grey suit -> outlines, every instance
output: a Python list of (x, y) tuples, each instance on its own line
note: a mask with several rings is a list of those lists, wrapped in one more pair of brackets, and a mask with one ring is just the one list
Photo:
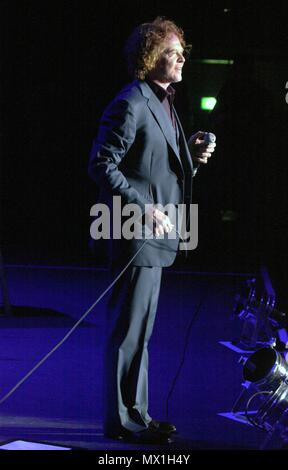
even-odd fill
[[(90, 157), (89, 172), (100, 188), (100, 201), (112, 206), (112, 195), (120, 195), (123, 203), (137, 203), (144, 215), (146, 204), (177, 204), (191, 201), (193, 165), (182, 127), (175, 110), (178, 134), (178, 140), (170, 119), (159, 100), (146, 82), (135, 81), (121, 91), (106, 109), (102, 117), (98, 134), (93, 144)], [(165, 239), (152, 239), (147, 242), (112, 290), (108, 305), (107, 318), (107, 337), (105, 354), (104, 381), (104, 427), (107, 433), (122, 426), (133, 431), (144, 429), (151, 419), (148, 413), (148, 342), (151, 335), (155, 318), (160, 287), (162, 267), (171, 265), (174, 261), (178, 249), (179, 239)], [(143, 244), (143, 240), (122, 240), (111, 240), (111, 273), (113, 278)]]
[[(91, 151), (89, 170), (90, 175), (97, 183), (101, 191), (99, 201), (112, 205), (112, 195), (120, 195), (124, 203), (137, 203), (144, 214), (145, 204), (158, 203), (163, 205), (185, 203), (191, 203), (193, 167), (192, 161), (181, 124), (174, 108), (179, 131), (179, 145), (177, 145), (175, 131), (169, 118), (156, 96), (146, 82), (135, 81), (120, 92), (104, 112), (98, 134)], [(179, 239), (166, 239), (149, 240), (132, 263), (139, 266), (168, 266), (172, 264), (177, 254)], [(111, 257), (113, 265), (119, 258), (123, 261), (131, 257), (144, 242), (136, 239), (127, 242), (123, 239), (119, 241), (113, 239)]]

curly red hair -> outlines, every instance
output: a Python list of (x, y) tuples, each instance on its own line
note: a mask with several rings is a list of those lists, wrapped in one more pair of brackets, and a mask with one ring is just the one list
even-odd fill
[(183, 49), (187, 48), (183, 30), (172, 21), (158, 16), (152, 23), (143, 23), (136, 28), (128, 38), (124, 51), (128, 66), (128, 71), (135, 79), (144, 80), (149, 72), (153, 69), (163, 50), (163, 43), (169, 34), (173, 33), (178, 37)]

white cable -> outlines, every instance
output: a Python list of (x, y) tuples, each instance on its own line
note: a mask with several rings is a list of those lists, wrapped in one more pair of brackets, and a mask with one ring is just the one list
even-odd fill
[[(144, 246), (153, 237), (145, 240), (127, 264), (112, 282), (97, 299), (88, 309), (60, 341), (23, 377), (6, 395), (0, 399), (0, 405), (6, 401), (35, 371), (65, 342), (71, 335), (79, 325), (88, 315), (105, 295), (114, 285), (126, 270), (131, 263), (138, 254), (143, 248)], [(174, 228), (172, 228), (180, 237), (182, 239), (180, 233)]]
[(146, 239), (141, 246), (123, 269), (106, 289), (88, 309), (82, 316), (67, 333), (61, 340), (61, 341), (56, 344), (54, 348), (47, 353), (19, 382), (0, 400), (0, 405), (10, 397), (30, 376), (51, 356), (71, 335), (79, 325), (83, 321), (99, 302), (104, 296), (113, 286), (132, 262), (137, 255), (147, 242), (150, 239)]

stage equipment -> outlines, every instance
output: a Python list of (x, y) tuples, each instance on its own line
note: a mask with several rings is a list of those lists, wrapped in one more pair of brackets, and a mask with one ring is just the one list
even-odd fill
[(256, 396), (259, 396), (262, 402), (257, 412), (253, 417), (249, 419), (252, 423), (268, 431), (272, 430), (282, 416), (288, 409), (288, 364), (282, 355), (273, 348), (262, 348), (257, 351), (248, 358), (243, 367), (243, 373), (244, 379), (252, 383), (256, 391), (248, 401), (247, 407)]
[(287, 314), (277, 309), (275, 306), (276, 301), (274, 292), (266, 288), (255, 277), (247, 281), (242, 293), (238, 294), (235, 298), (235, 304), (233, 312), (233, 338), (232, 343), (244, 350), (254, 350), (264, 346), (274, 346), (278, 349), (285, 350), (288, 346), (288, 336), (287, 329), (288, 323)]
[(249, 424), (265, 432), (265, 438), (259, 449), (271, 449), (288, 448), (288, 365), (283, 354), (270, 347), (262, 348), (255, 352), (248, 358), (243, 357), (239, 360), (243, 365), (243, 376), (245, 380), (242, 384), (243, 389), (232, 408), (231, 413), (221, 413), (220, 415), (225, 417), (245, 424)]

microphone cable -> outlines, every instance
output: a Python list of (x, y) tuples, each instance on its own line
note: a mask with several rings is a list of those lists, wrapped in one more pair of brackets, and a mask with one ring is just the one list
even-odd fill
[(88, 309), (59, 342), (38, 362), (21, 380), (17, 382), (15, 386), (0, 399), (0, 405), (6, 401), (35, 371), (43, 364), (47, 361), (47, 360), (72, 334), (76, 329), (96, 306), (105, 295), (114, 285), (126, 270), (138, 254), (143, 248), (150, 239), (151, 238), (147, 238), (143, 243), (126, 265), (124, 267), (122, 270), (111, 283)]
[[(167, 395), (166, 402), (166, 418), (168, 421), (169, 415), (169, 401), (172, 395), (176, 385), (178, 379), (185, 362), (188, 345), (192, 327), (194, 323), (197, 319), (199, 315), (199, 313), (204, 301), (207, 297), (208, 285), (200, 299), (193, 316), (192, 316), (191, 320), (188, 325), (184, 342), (184, 346), (181, 360), (178, 368), (174, 377), (169, 391)], [(172, 229), (177, 232), (182, 241), (185, 243), (177, 229)], [(185, 247), (186, 256), (187, 258), (187, 251)], [(210, 285), (210, 281), (208, 284)]]
[(184, 342), (184, 346), (181, 360), (175, 375), (172, 381), (172, 383), (166, 399), (166, 418), (168, 421), (169, 413), (169, 401), (172, 395), (179, 377), (185, 362), (190, 336), (193, 324), (194, 324), (197, 319), (199, 315), (199, 313), (204, 301), (207, 296), (207, 289), (205, 289), (205, 291), (200, 299), (193, 316), (192, 316), (191, 320), (188, 325)]
[[(96, 300), (85, 312), (80, 318), (66, 334), (41, 360), (37, 362), (35, 366), (17, 382), (15, 386), (6, 393), (0, 400), (0, 405), (4, 403), (11, 395), (15, 393), (18, 388), (42, 365), (44, 364), (53, 353), (57, 351), (89, 314), (106, 294), (110, 290), (123, 274), (138, 254), (143, 248), (149, 240), (154, 239), (154, 235), (150, 238), (147, 238), (125, 266), (122, 270), (110, 284), (102, 293)], [(171, 229), (178, 233), (179, 237), (183, 240), (179, 232), (174, 227)]]
[[(39, 361), (20, 380), (0, 399), (0, 406), (3, 403), (16, 392), (21, 385), (28, 380), (29, 377), (47, 361), (52, 354), (57, 351), (72, 334), (76, 329), (85, 319), (89, 314), (116, 283), (124, 273), (149, 240), (153, 239), (154, 237), (145, 240), (140, 247), (116, 277), (95, 301), (85, 312), (60, 341)], [(188, 343), (189, 336), (193, 321), (196, 317), (196, 316), (202, 304), (202, 300), (199, 305), (195, 315), (194, 315), (190, 324), (188, 330), (186, 337), (182, 361), (178, 370), (167, 398), (167, 416), (168, 414), (168, 402), (171, 395), (185, 360), (186, 350), (186, 346)], [(181, 240), (185, 243), (178, 230), (173, 227), (172, 230), (176, 232)]]

